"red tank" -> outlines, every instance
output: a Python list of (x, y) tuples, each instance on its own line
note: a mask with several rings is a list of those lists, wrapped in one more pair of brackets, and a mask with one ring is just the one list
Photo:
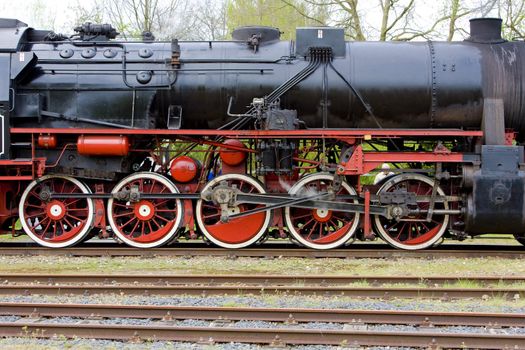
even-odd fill
[(78, 137), (77, 145), (78, 153), (82, 155), (97, 156), (125, 156), (129, 154), (130, 148), (129, 140), (127, 136), (97, 135), (90, 135), (88, 136), (82, 135)]
[[(229, 148), (223, 147), (219, 149), (219, 154), (222, 161), (227, 165), (232, 166), (236, 166), (240, 164), (245, 161), (246, 157), (246, 152)], [(240, 141), (235, 139), (228, 139), (223, 142), (223, 144), (236, 147), (237, 148), (245, 148), (244, 144)]]
[(198, 161), (190, 157), (186, 156), (181, 156), (174, 159), (171, 164), (170, 169), (170, 173), (174, 180), (181, 183), (187, 183), (195, 179), (199, 172), (200, 167)]

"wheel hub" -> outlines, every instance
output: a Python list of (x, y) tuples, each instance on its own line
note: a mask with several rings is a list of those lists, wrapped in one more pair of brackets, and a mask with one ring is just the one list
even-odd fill
[(46, 205), (46, 212), (49, 218), (50, 218), (55, 221), (61, 220), (65, 215), (66, 213), (66, 209), (65, 205), (61, 202), (54, 200)]
[(152, 219), (155, 214), (155, 207), (151, 202), (147, 201), (140, 201), (135, 205), (134, 212), (137, 218), (142, 221), (148, 221), (148, 220)]
[(317, 222), (326, 222), (330, 220), (332, 216), (332, 211), (327, 209), (321, 208), (319, 209), (314, 209), (313, 212), (313, 216)]
[(241, 211), (239, 206), (235, 206), (237, 207), (232, 207), (228, 208), (228, 214), (231, 215), (239, 214)]

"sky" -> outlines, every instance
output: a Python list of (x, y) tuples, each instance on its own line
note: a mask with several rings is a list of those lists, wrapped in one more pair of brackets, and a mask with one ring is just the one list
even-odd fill
[[(7, 18), (15, 18), (32, 26), (35, 21), (35, 10), (38, 6), (43, 4), (45, 9), (42, 21), (46, 21), (50, 23), (54, 22), (57, 28), (64, 29), (70, 24), (73, 14), (72, 7), (76, 5), (78, 0), (0, 0), (0, 17)], [(90, 2), (90, 0), (82, 0), (85, 2)]]
[[(73, 8), (80, 3), (83, 5), (89, 5), (94, 2), (91, 0), (0, 0), (0, 17), (9, 18), (16, 18), (34, 27), (41, 29), (50, 29), (67, 34), (71, 34), (74, 26), (78, 24), (73, 22), (75, 17)], [(437, 10), (440, 0), (416, 0), (416, 6), (418, 6), (417, 18), (414, 18), (414, 22), (421, 22), (428, 21)], [(378, 15), (377, 7), (378, 7), (377, 1), (369, 0), (361, 1), (361, 13), (364, 13), (365, 23), (372, 27), (379, 24), (381, 19)], [(462, 27), (468, 29), (468, 18), (463, 19)], [(479, 2), (479, 0), (465, 0), (473, 4)], [(461, 40), (461, 36), (454, 39)], [(489, 15), (496, 16), (495, 12)]]

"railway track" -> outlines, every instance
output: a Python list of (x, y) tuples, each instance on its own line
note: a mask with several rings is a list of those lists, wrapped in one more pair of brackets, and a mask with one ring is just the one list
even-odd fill
[[(400, 277), (362, 276), (353, 277), (339, 276), (271, 276), (235, 275), (231, 276), (197, 275), (192, 276), (146, 275), (135, 276), (113, 275), (69, 275), (5, 274), (1, 276), (0, 295), (61, 295), (65, 294), (80, 295), (114, 294), (125, 295), (198, 295), (202, 296), (217, 295), (267, 295), (272, 294), (295, 295), (348, 296), (362, 298), (435, 298), (442, 299), (481, 298), (495, 297), (513, 299), (525, 297), (525, 290), (522, 286), (513, 288), (512, 284), (524, 281), (525, 277), (485, 277), (462, 279), (444, 276), (430, 277)], [(454, 281), (466, 283), (476, 286), (483, 284), (488, 286), (472, 288), (457, 287), (453, 285)], [(398, 287), (395, 283), (416, 284), (415, 286)], [(450, 287), (445, 285), (451, 283)]]
[(49, 338), (59, 335), (70, 338), (93, 338), (140, 342), (146, 340), (195, 342), (211, 344), (218, 342), (233, 342), (263, 344), (269, 344), (275, 347), (283, 347), (287, 345), (338, 345), (358, 347), (363, 346), (389, 346), (451, 348), (502, 349), (525, 349), (525, 337), (521, 335), (432, 332), (407, 332), (356, 330), (298, 329), (270, 329), (226, 327), (190, 327), (157, 325), (153, 326), (133, 325), (116, 325), (41, 323), (29, 324), (13, 323), (0, 323), (0, 331), (2, 335), (11, 337), (29, 335), (34, 338), (42, 337)]
[(454, 312), (412, 311), (325, 309), (283, 308), (223, 307), (167, 306), (83, 304), (17, 303), (0, 303), (0, 315), (7, 316), (16, 316), (33, 318), (68, 317), (85, 318), (94, 320), (102, 318), (136, 318), (169, 321), (189, 319), (217, 321), (229, 321), (252, 320), (272, 322), (281, 322), (289, 324), (313, 322), (322, 322), (360, 324), (388, 324), (415, 325), (423, 327), (442, 326), (501, 327), (523, 327), (525, 323), (525, 314)]
[[(498, 327), (523, 326), (523, 315), (493, 314), (416, 312), (396, 311), (330, 310), (303, 309), (223, 308), (146, 306), (38, 304), (15, 304), (1, 303), (0, 314), (29, 317), (18, 321), (0, 323), (0, 330), (3, 336), (15, 336), (50, 337), (57, 336), (139, 341), (148, 339), (213, 343), (218, 342), (236, 342), (266, 344), (277, 346), (296, 344), (311, 344), (361, 346), (394, 346), (476, 348), (508, 348), (525, 349), (525, 336), (504, 334), (498, 331)], [(233, 321), (225, 327), (213, 323), (206, 327), (192, 327), (176, 325), (178, 319)], [(246, 328), (234, 324), (236, 320), (251, 320), (286, 323), (286, 327)], [(379, 331), (365, 328), (372, 324), (417, 325), (417, 331)], [(497, 328), (492, 332), (455, 333), (445, 328), (438, 329), (431, 326), (459, 326)], [(145, 325), (110, 324), (101, 322), (101, 318), (146, 318), (151, 320)], [(303, 328), (294, 325), (299, 322), (328, 322), (345, 324), (341, 329)], [(47, 317), (68, 317), (83, 318), (84, 322), (51, 323)]]
[(461, 258), (484, 257), (494, 257), (514, 259), (519, 259), (525, 257), (525, 249), (520, 246), (489, 246), (457, 245), (451, 244), (431, 249), (418, 251), (405, 251), (392, 249), (382, 244), (358, 244), (342, 249), (324, 250), (326, 251), (298, 248), (290, 245), (278, 244), (265, 245), (261, 247), (238, 249), (211, 248), (206, 245), (195, 245), (183, 244), (178, 247), (170, 247), (146, 249), (140, 249), (105, 243), (101, 244), (91, 244), (90, 246), (55, 249), (40, 247), (32, 245), (6, 245), (0, 246), (0, 256), (51, 256), (106, 257), (173, 257), (182, 256), (186, 257), (209, 256), (217, 256), (233, 258), (240, 257), (280, 258), (284, 257), (299, 258), (405, 258), (437, 258), (454, 257)]

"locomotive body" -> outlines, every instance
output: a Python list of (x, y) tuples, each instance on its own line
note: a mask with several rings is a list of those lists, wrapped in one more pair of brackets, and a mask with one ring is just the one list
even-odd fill
[[(376, 234), (399, 249), (429, 248), (444, 236), (461, 239), (469, 234), (512, 233), (520, 239), (525, 234), (523, 148), (519, 143), (525, 133), (524, 44), (501, 39), (501, 19), (472, 19), (470, 38), (463, 42), (345, 42), (343, 30), (332, 28), (298, 28), (296, 42), (279, 41), (279, 30), (265, 27), (243, 27), (233, 32), (234, 40), (222, 42), (156, 42), (145, 36), (144, 41), (124, 42), (113, 40), (117, 32), (109, 25), (84, 24), (73, 37), (30, 28), (17, 20), (0, 20), (1, 113), (3, 120), (0, 185), (4, 190), (0, 202), (0, 223), (5, 232), (14, 232), (19, 219), (24, 232), (40, 244), (52, 247), (70, 246), (92, 236), (113, 237), (135, 247), (153, 247), (172, 242), (179, 237), (204, 238), (222, 247), (239, 248), (272, 237), (289, 238), (311, 248), (328, 249), (344, 244), (353, 236), (369, 240)], [(396, 168), (394, 175), (375, 186), (366, 183), (366, 174), (389, 162)]]
[[(308, 66), (308, 58), (295, 53), (295, 43), (279, 41), (262, 42), (256, 52), (244, 42), (186, 42), (179, 45), (181, 68), (175, 71), (171, 69), (172, 43), (102, 42), (33, 42), (41, 37), (29, 37), (21, 47), (37, 57), (38, 65), (28, 78), (16, 85), (14, 119), (16, 124), (25, 125), (23, 118), (42, 117), (42, 111), (48, 110), (68, 117), (86, 117), (90, 119), (85, 126), (95, 126), (97, 119), (123, 127), (150, 128), (165, 127), (169, 105), (180, 105), (184, 111), (182, 127), (213, 129), (226, 124), (229, 97), (235, 100), (234, 113), (242, 113), (255, 97), (263, 97), (284, 81)], [(504, 102), (508, 127), (520, 131), (525, 94), (520, 90), (525, 51), (521, 42), (506, 42), (497, 36), (485, 37), (478, 35), (465, 42), (332, 42), (328, 44), (340, 46), (339, 55), (334, 57), (333, 65), (360, 93), (373, 110), (381, 125), (390, 128), (444, 128), (479, 127), (483, 108), (483, 98), (501, 98)], [(362, 128), (377, 127), (353, 93), (333, 70), (328, 70), (327, 77), (329, 102), (328, 128)], [(309, 127), (322, 127), (321, 107), (323, 71), (317, 69), (311, 77), (292, 89), (281, 101), (282, 107), (296, 110)], [(44, 120), (43, 126), (71, 126), (72, 122), (55, 120)], [(324, 27), (323, 31), (339, 31)]]

